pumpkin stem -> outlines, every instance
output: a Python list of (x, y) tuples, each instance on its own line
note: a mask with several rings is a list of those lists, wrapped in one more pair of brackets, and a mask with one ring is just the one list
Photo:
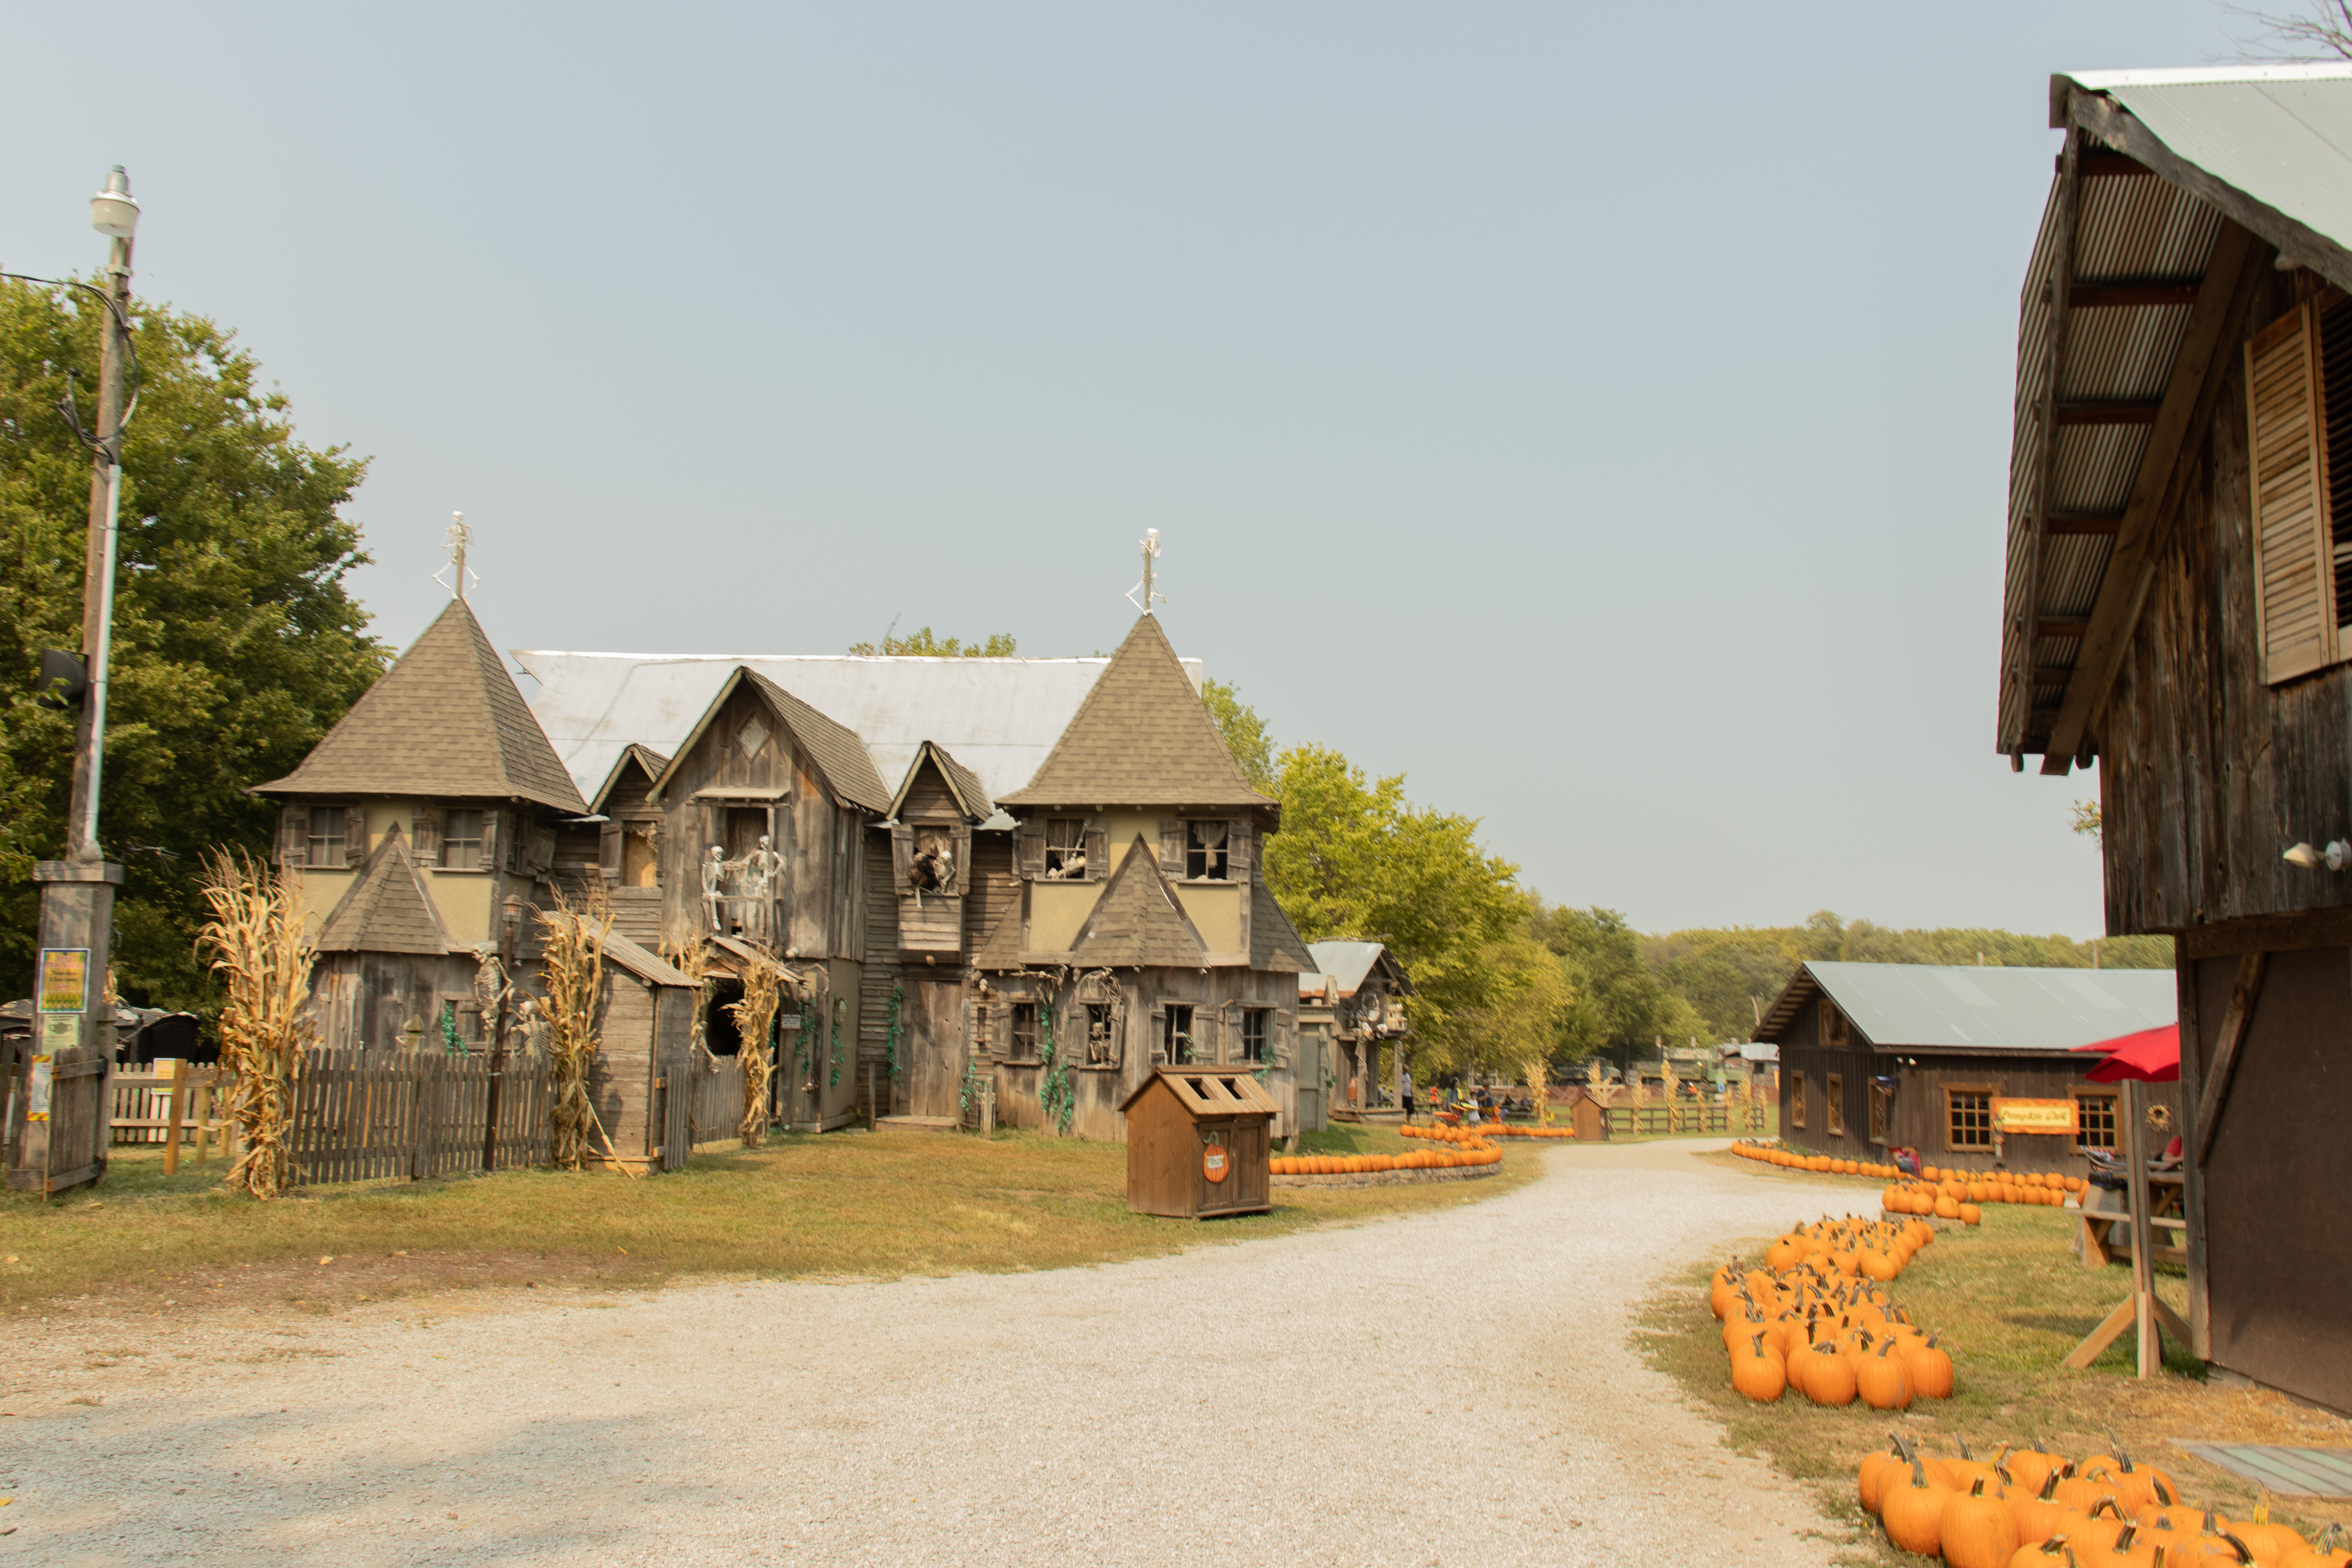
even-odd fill
[(2054, 1468), (2049, 1475), (2041, 1491), (2037, 1494), (2040, 1500), (2054, 1500), (2054, 1489), (2062, 1476)]
[(2254, 1560), (2247, 1544), (2236, 1535), (2227, 1531), (2222, 1531), (2220, 1537), (2228, 1542), (2239, 1553), (2238, 1560), (2240, 1563), (2252, 1563)]
[(1986, 1478), (1980, 1475), (1973, 1482), (1969, 1495), (1973, 1498), (1981, 1498), (1984, 1494), (1984, 1489), (1986, 1482)]
[(1965, 1438), (1957, 1439), (1960, 1455), (1963, 1459), (1974, 1463), (1973, 1456)]
[(2111, 1493), (2097, 1500), (2089, 1511), (2089, 1517), (2095, 1519), (2103, 1510), (2112, 1513), (2119, 1519), (2124, 1517), (2116, 1498)]
[(2163, 1479), (2159, 1479), (2153, 1482), (2154, 1492), (2160, 1505), (2167, 1507), (2178, 1506), (2179, 1499), (2165, 1483)]

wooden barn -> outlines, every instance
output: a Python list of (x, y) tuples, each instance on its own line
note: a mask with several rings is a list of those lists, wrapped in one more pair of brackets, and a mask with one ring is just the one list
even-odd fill
[(2352, 65), (2079, 74), (2051, 79), (2050, 124), (2065, 134), (2021, 299), (1996, 743), (2016, 768), (2033, 754), (2045, 774), (2097, 763), (2107, 931), (2175, 937), (2187, 1127), (2190, 1323), (2196, 1352), (2219, 1366), (2343, 1411), (2352, 1400), (2352, 1251), (2341, 1205), (2280, 1202), (2281, 1194), (2335, 1192), (2341, 1131), (2352, 1119), (2352, 211), (2342, 200), (2352, 140)]
[(452, 1026), (464, 1043), (479, 1047), (488, 1030), (477, 998), (478, 972), (498, 947), (507, 898), (543, 903), (560, 833), (586, 805), (466, 602), (456, 598), (290, 773), (253, 792), (280, 803), (277, 861), (301, 873), (320, 952), (312, 982), (325, 1045), (392, 1047), (415, 1029), (439, 1042)]
[[(1780, 1126), (1784, 1140), (1817, 1152), (1883, 1163), (1893, 1147), (1916, 1148), (1927, 1163), (1953, 1168), (2087, 1173), (2089, 1152), (2116, 1150), (2116, 1089), (2082, 1077), (2101, 1058), (2073, 1055), (2074, 1047), (2173, 1021), (2173, 979), (2168, 971), (2059, 969), (1814, 962), (1802, 964), (1758, 1026), (1757, 1037), (1779, 1047)], [(2003, 1132), (1996, 1121), (1997, 1101), (2007, 1100), (2074, 1100), (2078, 1131), (2074, 1137)], [(2155, 1086), (2148, 1099), (2178, 1116), (2176, 1086)]]

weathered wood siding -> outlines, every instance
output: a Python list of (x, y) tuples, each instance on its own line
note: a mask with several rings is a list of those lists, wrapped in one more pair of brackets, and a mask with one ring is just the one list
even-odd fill
[[(2153, 572), (2147, 595), (2097, 730), (2108, 932), (2112, 934), (2173, 931), (2227, 920), (2352, 905), (2352, 877), (2288, 866), (2280, 856), (2293, 843), (2352, 836), (2352, 667), (2340, 665), (2273, 688), (2263, 682), (2249, 492), (2247, 387), (2242, 353), (2232, 349), (2213, 417), (2200, 443), (2194, 474)], [(2251, 315), (2248, 335), (2292, 306), (2294, 283), (2283, 274)]]
[[(2216, 1126), (2209, 1159), (2192, 1177), (2191, 1215), (2201, 1202), (2205, 1225), (2191, 1245), (2202, 1247), (2207, 1294), (2203, 1314), (2210, 1360), (2249, 1377), (2339, 1410), (2352, 1411), (2352, 1319), (2340, 1305), (2352, 1296), (2352, 1254), (2337, 1242), (2336, 1152), (2352, 1112), (2352, 949), (2336, 945), (2273, 952)], [(2194, 1018), (2192, 1059), (2184, 1060), (2184, 1081), (2198, 1086), (2215, 1056), (2238, 969), (2234, 953), (2183, 961), (2186, 1012)]]
[[(701, 930), (701, 858), (710, 845), (730, 845), (726, 827), (730, 803), (693, 800), (696, 792), (717, 787), (789, 791), (772, 803), (734, 802), (732, 808), (762, 811), (773, 847), (783, 858), (780, 892), (788, 911), (777, 945), (810, 959), (862, 959), (865, 952), (863, 867), (867, 811), (832, 803), (796, 752), (780, 719), (748, 684), (736, 689), (716, 720), (671, 773), (658, 854), (663, 929)], [(747, 756), (737, 739), (754, 717), (768, 737), (756, 755)]]

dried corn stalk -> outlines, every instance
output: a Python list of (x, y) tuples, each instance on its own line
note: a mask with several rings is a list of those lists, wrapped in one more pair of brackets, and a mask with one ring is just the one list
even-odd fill
[(308, 1003), (314, 948), (306, 929), (302, 878), (287, 876), (247, 855), (216, 851), (205, 868), (202, 892), (215, 917), (200, 930), (199, 946), (216, 954), (210, 967), (223, 977), (226, 994), (219, 1020), (222, 1070), (235, 1080), (227, 1113), (237, 1127), (244, 1152), (225, 1177), (228, 1186), (260, 1199), (274, 1199), (293, 1186), (299, 1175), (287, 1145), (302, 1054), (314, 1041), (314, 1025)]
[(728, 1008), (741, 1038), (739, 1060), (741, 1068), (744, 1101), (740, 1134), (745, 1148), (761, 1147), (768, 1126), (768, 1090), (773, 1067), (770, 1038), (788, 977), (777, 967), (762, 963), (752, 965), (744, 976), (744, 997)]
[(1541, 1058), (1530, 1058), (1525, 1065), (1525, 1074), (1532, 1102), (1536, 1108), (1538, 1125), (1551, 1126), (1553, 1117), (1547, 1093), (1547, 1071), (1545, 1063)]
[(552, 1160), (560, 1169), (584, 1169), (590, 1151), (590, 1131), (598, 1123), (587, 1088), (590, 1073), (600, 1042), (595, 1025), (604, 993), (604, 950), (613, 922), (601, 882), (591, 880), (583, 900), (575, 905), (558, 888), (553, 910), (537, 915), (544, 932), (541, 975), (550, 1068), (550, 1121)]

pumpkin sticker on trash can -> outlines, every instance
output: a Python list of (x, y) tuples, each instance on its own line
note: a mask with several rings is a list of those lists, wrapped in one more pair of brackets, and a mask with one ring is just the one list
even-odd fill
[(1211, 1183), (1223, 1183), (1231, 1169), (1231, 1160), (1227, 1149), (1221, 1142), (1212, 1142), (1203, 1148), (1202, 1171), (1205, 1177)]

